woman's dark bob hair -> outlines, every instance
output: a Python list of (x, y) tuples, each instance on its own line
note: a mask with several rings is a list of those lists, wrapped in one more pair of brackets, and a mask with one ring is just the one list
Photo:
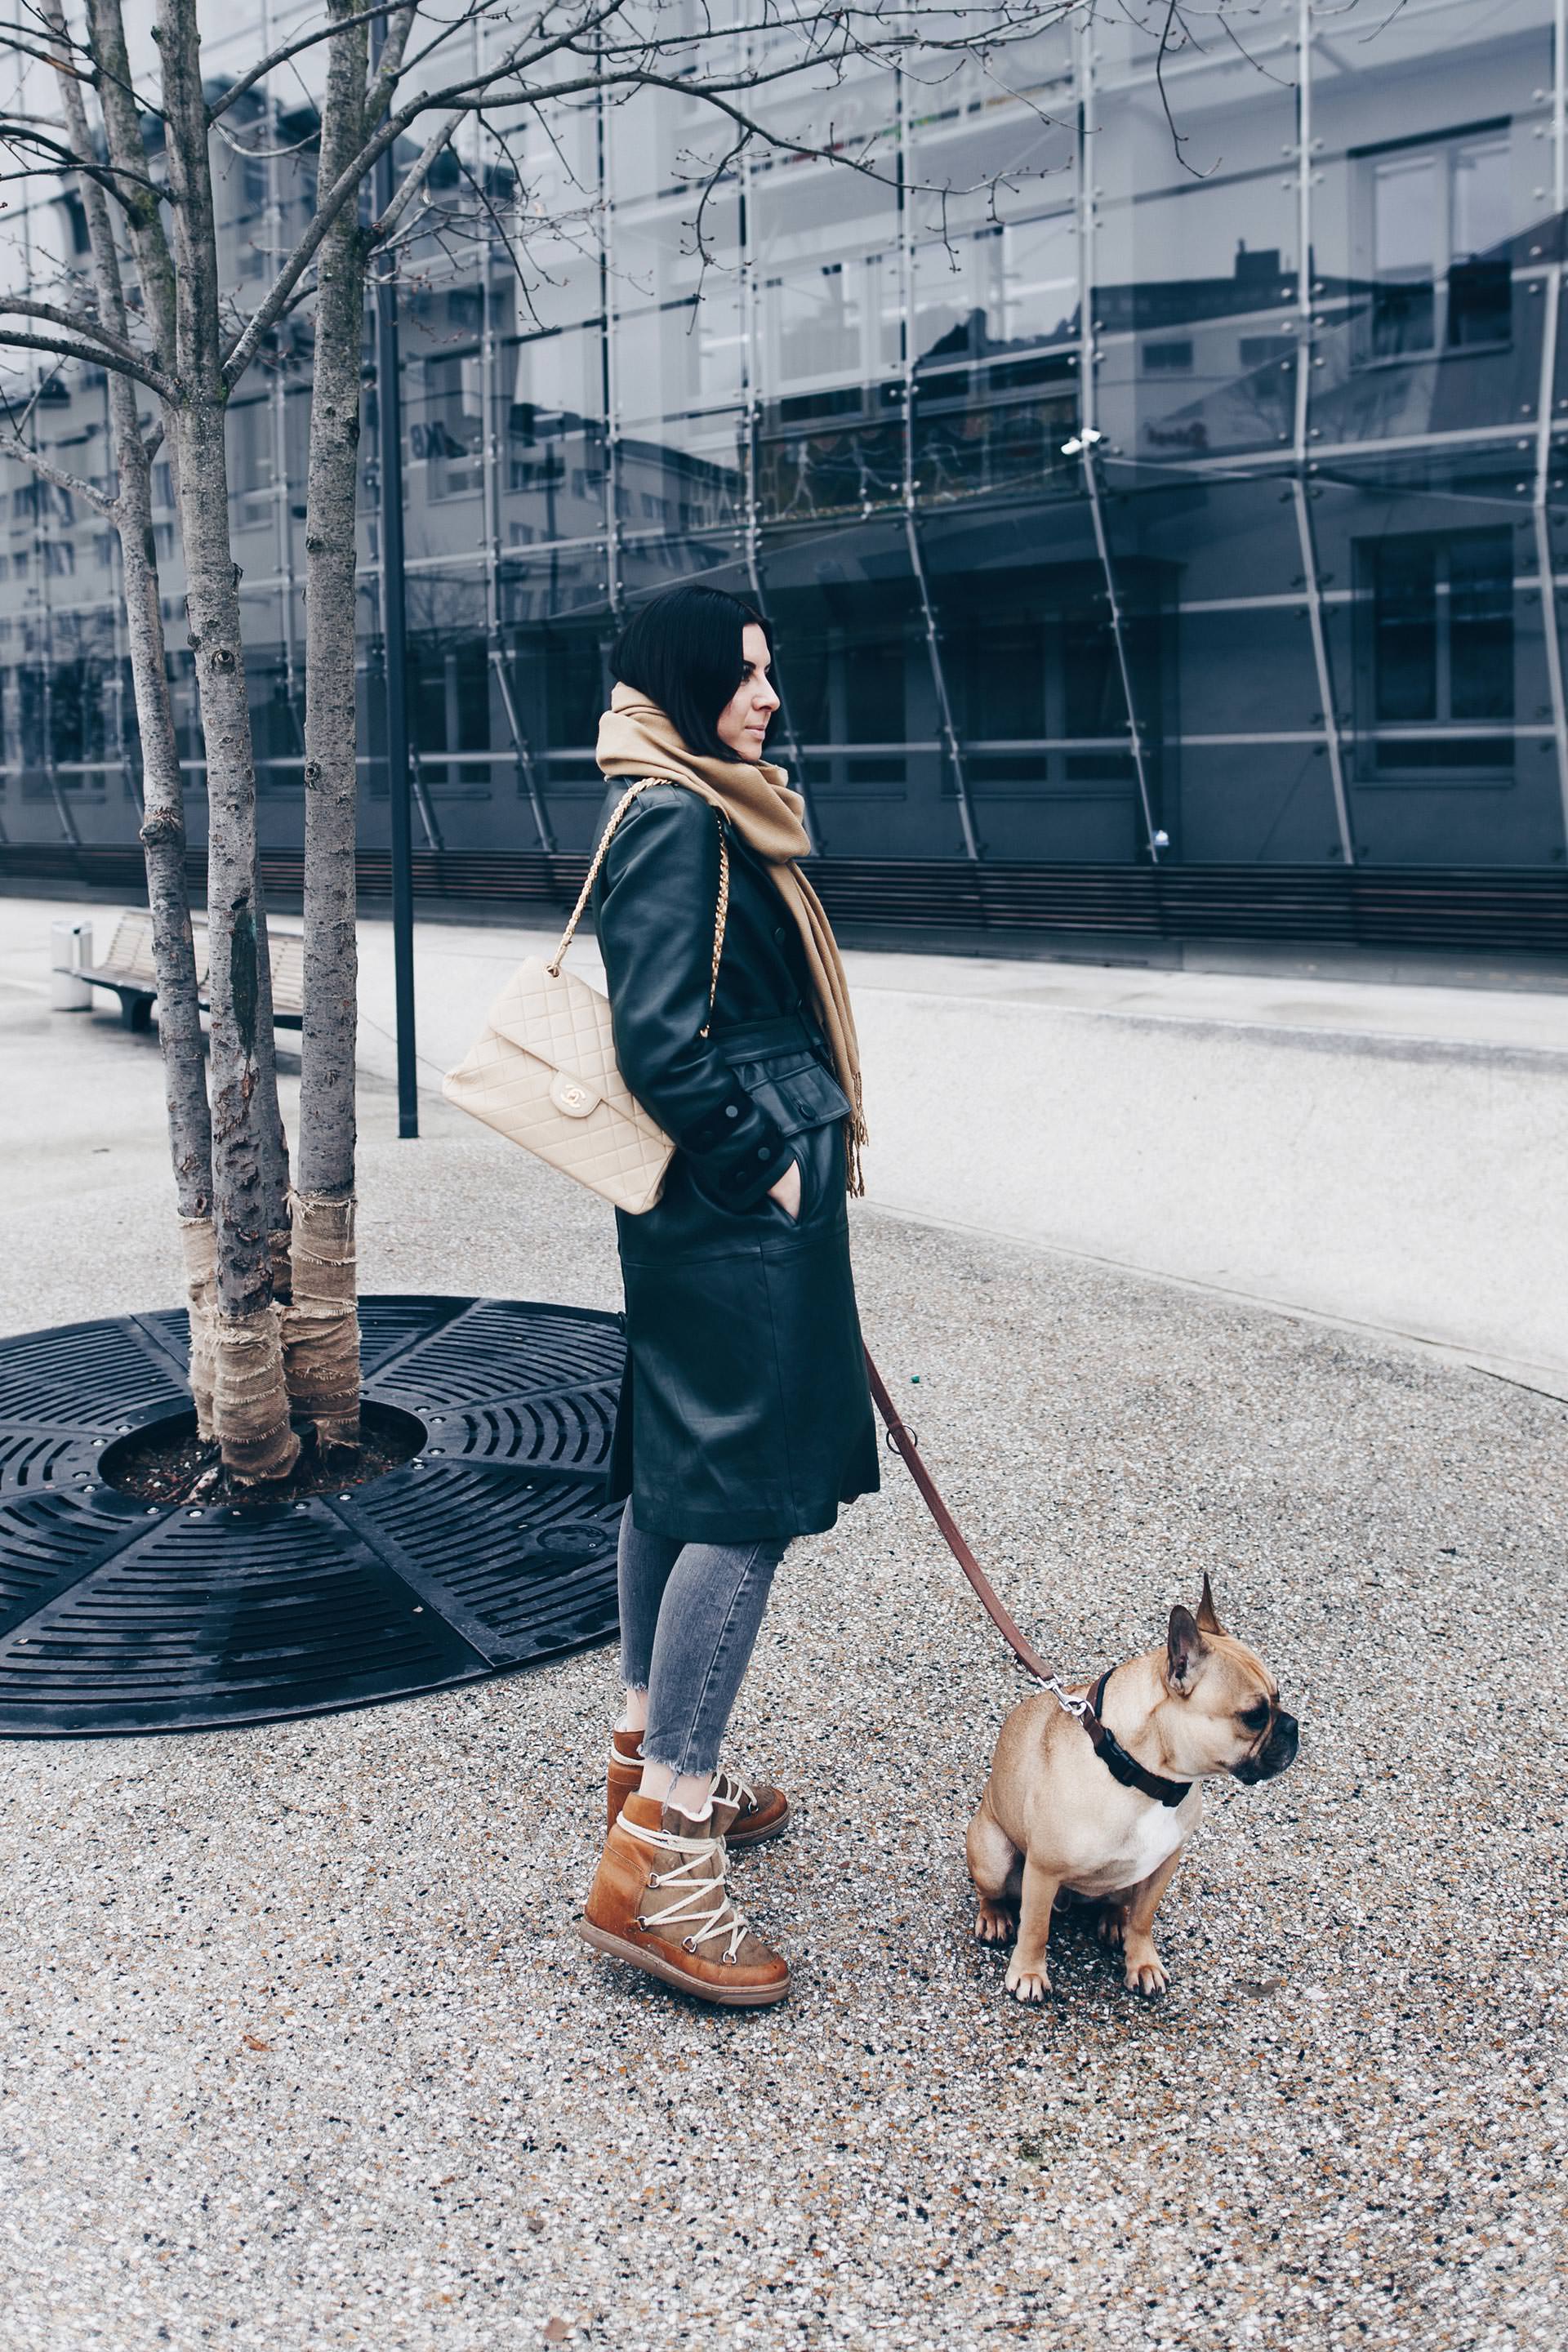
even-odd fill
[(664, 711), (689, 749), (700, 756), (734, 762), (737, 754), (717, 736), (717, 721), (745, 677), (743, 632), (748, 623), (768, 629), (761, 614), (725, 592), (696, 583), (683, 583), (660, 592), (631, 617), (612, 648), (611, 664), (614, 677), (646, 697)]

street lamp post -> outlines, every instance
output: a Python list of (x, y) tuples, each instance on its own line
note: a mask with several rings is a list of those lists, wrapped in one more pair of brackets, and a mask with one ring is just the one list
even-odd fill
[[(384, 261), (374, 283), (381, 559), (381, 614), (384, 667), (384, 730), (388, 781), (392, 873), (398, 1127), (400, 1139), (418, 1136), (414, 973), (411, 781), (407, 722), (401, 409), (395, 268)], [(394, 186), (394, 156), (388, 149), (374, 165), (374, 201), (378, 216), (390, 205)], [(374, 29), (380, 47), (380, 19)]]

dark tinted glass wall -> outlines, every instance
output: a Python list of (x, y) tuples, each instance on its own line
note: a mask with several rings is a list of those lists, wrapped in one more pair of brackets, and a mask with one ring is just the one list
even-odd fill
[[(563, 218), (546, 234), (519, 206), (508, 158), (477, 129), (435, 199), (471, 214), (475, 178), (491, 198), (479, 229), (420, 249), (402, 312), (410, 698), (420, 841), (452, 849), (584, 848), (601, 793), (590, 752), (616, 615), (650, 587), (700, 574), (759, 599), (774, 623), (786, 711), (773, 748), (806, 786), (818, 847), (836, 857), (1102, 863), (1215, 865), (1562, 867), (1568, 769), (1558, 572), (1568, 511), (1562, 222), (1568, 194), (1568, 107), (1552, 0), (1261, 0), (1241, 51), (1217, 39), (1166, 59), (1175, 145), (1145, 37), (1120, 21), (1058, 29), (1007, 61), (1016, 103), (976, 68), (889, 118), (886, 85), (848, 95), (901, 165), (905, 190), (759, 149), (719, 192), (700, 263), (671, 164), (702, 128), (675, 92), (514, 131)], [(136, 759), (109, 534), (9, 463), (0, 555), (0, 809), (9, 840), (132, 837)], [(297, 841), (301, 819), (301, 549), (308, 328), (298, 324), (235, 404), (231, 474), (268, 839)], [(290, 238), (301, 193), (290, 162), (224, 158), (225, 239), (241, 299)], [(366, 432), (362, 532), (364, 837), (384, 841), (374, 436)], [(79, 375), (38, 405), (34, 426), (77, 472), (106, 473), (104, 387)], [(177, 655), (182, 717), (200, 836), (200, 752), (184, 656)], [(165, 478), (159, 526), (176, 639), (180, 585)]]

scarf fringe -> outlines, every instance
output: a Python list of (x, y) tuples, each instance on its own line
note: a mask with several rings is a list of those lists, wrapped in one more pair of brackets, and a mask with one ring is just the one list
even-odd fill
[(860, 1076), (858, 1068), (854, 1074), (854, 1108), (852, 1117), (845, 1122), (846, 1179), (847, 1192), (850, 1196), (862, 1197), (866, 1193), (861, 1155), (862, 1147), (870, 1139), (862, 1105)]

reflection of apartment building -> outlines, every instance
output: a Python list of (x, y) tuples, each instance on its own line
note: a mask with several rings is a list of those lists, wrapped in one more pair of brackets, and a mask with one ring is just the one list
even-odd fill
[[(1042, 37), (1025, 103), (964, 86), (943, 113), (898, 129), (908, 195), (815, 163), (739, 166), (699, 268), (659, 157), (691, 131), (673, 96), (571, 149), (576, 210), (522, 289), (499, 232), (415, 255), (402, 319), (410, 683), (423, 838), (447, 852), (582, 848), (601, 796), (590, 751), (616, 616), (649, 587), (698, 573), (760, 599), (775, 623), (792, 761), (828, 858), (1096, 868), (1148, 862), (1153, 833), (1172, 866), (1255, 870), (1322, 868), (1563, 871), (1568, 768), (1557, 571), (1568, 514), (1568, 371), (1559, 364), (1568, 62), (1554, 47), (1552, 0), (1478, 11), (1465, 0), (1303, 0), (1249, 31), (1253, 58), (1171, 57), (1164, 78), (1184, 144), (1177, 159), (1144, 46), (1127, 31)], [(136, 770), (109, 540), (9, 465), (0, 516), (0, 814), (9, 845), (130, 840)], [(309, 327), (297, 321), (235, 403), (230, 461), (270, 840), (300, 833), (300, 544)], [(241, 295), (287, 234), (309, 158), (285, 165), (226, 157), (224, 229)], [(366, 839), (383, 837), (374, 435), (366, 434), (362, 547)], [(55, 384), (35, 424), (76, 471), (104, 471), (104, 386), (81, 375)], [(480, 174), (500, 222), (516, 190), (477, 132), (462, 184)], [(180, 591), (166, 484), (159, 525), (172, 614)], [(199, 835), (200, 740), (176, 655)], [(994, 197), (929, 195), (1013, 166)]]

